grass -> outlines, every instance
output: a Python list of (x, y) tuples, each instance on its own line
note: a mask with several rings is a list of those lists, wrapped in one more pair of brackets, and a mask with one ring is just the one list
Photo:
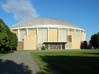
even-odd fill
[(46, 52), (48, 51), (40, 52), (32, 52), (33, 57), (35, 61), (36, 61), (39, 66), (41, 70), (41, 74), (82, 74), (86, 73), (91, 74), (96, 74), (96, 73), (98, 74), (99, 72), (99, 50), (83, 50), (79, 51), (75, 50), (77, 51), (73, 50), (72, 51), (66, 50), (68, 51), (52, 51)]

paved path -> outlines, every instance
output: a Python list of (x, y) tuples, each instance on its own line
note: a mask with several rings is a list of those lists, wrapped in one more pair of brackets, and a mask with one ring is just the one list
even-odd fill
[(4, 56), (0, 57), (0, 74), (39, 74), (40, 70), (35, 62), (34, 62), (30, 52), (23, 51), (22, 53), (22, 51), (18, 51), (18, 52), (11, 53)]

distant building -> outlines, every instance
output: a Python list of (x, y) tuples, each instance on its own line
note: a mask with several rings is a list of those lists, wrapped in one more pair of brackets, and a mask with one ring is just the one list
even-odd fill
[(11, 28), (12, 32), (16, 33), (16, 34), (18, 38), (18, 45), (17, 49), (20, 50), (41, 50), (42, 46), (49, 50), (54, 49), (54, 50), (61, 49), (59, 50), (72, 49), (80, 49), (80, 46), (81, 42), (85, 40), (85, 34), (86, 36), (85, 30), (78, 27), (70, 24), (64, 21), (56, 19), (46, 18), (36, 18), (34, 19), (28, 20), (21, 23), (19, 23), (15, 25)]

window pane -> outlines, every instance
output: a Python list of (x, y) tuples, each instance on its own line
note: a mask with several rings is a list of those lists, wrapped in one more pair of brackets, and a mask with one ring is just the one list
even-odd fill
[(23, 41), (24, 37), (26, 37), (26, 29), (21, 29), (20, 32), (20, 41)]
[(66, 38), (67, 33), (66, 35), (66, 30), (64, 29), (59, 29), (58, 34), (58, 41), (62, 42), (66, 42), (67, 40), (67, 36)]
[(68, 42), (72, 42), (72, 36), (70, 35), (68, 35), (67, 40), (68, 38)]
[(48, 42), (47, 41), (47, 29), (41, 28), (43, 29), (38, 29), (38, 43)]

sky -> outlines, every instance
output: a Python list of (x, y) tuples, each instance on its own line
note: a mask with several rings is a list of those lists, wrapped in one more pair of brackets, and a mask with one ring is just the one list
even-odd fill
[(80, 27), (86, 30), (86, 40), (90, 40), (91, 35), (93, 35), (95, 33), (99, 32), (99, 0), (0, 0), (0, 18), (3, 19), (6, 24), (10, 27), (17, 23), (22, 22), (24, 20), (35, 18), (54, 18), (58, 19), (63, 20), (70, 23)]

